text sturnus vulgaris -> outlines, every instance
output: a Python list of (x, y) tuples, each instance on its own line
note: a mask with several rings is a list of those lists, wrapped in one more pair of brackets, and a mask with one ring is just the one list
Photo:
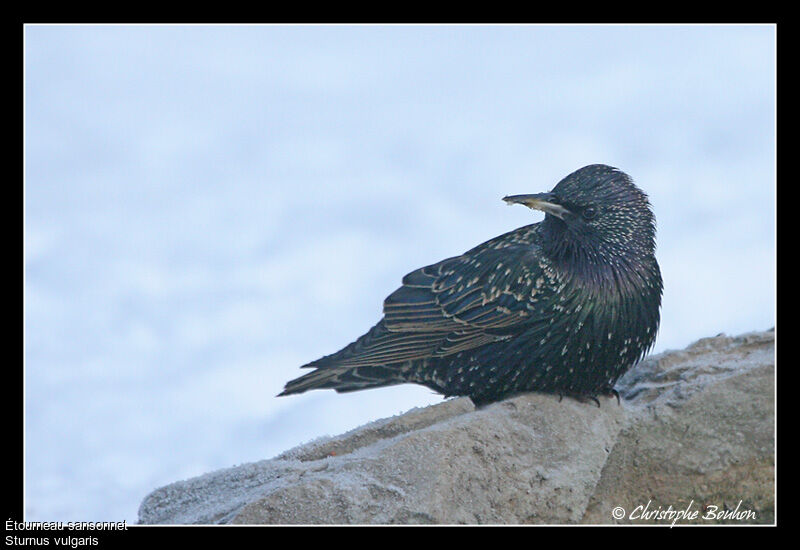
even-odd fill
[(655, 254), (655, 220), (647, 197), (623, 171), (604, 165), (588, 165), (565, 177), (548, 193), (507, 196), (503, 200), (546, 212), (544, 220), (498, 236), (465, 253), (413, 271), (403, 278), (402, 286), (384, 300), (382, 319), (365, 334), (341, 350), (303, 366), (315, 370), (287, 383), (280, 396), (325, 388), (346, 392), (404, 383), (422, 384), (446, 396), (469, 396), (477, 406), (522, 392), (537, 391), (584, 398), (613, 394), (616, 380), (642, 358), (653, 344), (659, 324), (662, 280)]

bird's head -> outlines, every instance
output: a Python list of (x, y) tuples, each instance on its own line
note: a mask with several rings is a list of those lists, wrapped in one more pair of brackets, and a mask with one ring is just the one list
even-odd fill
[(566, 176), (549, 193), (507, 196), (503, 199), (510, 204), (521, 204), (546, 213), (542, 228), (545, 250), (552, 258), (568, 261), (614, 264), (623, 261), (636, 261), (653, 255), (655, 247), (655, 220), (646, 194), (635, 185), (629, 176), (616, 168), (599, 164), (584, 167)]

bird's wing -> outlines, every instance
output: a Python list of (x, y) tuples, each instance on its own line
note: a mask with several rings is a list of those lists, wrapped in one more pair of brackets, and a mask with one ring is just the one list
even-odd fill
[(514, 245), (501, 248), (486, 246), (461, 256), (413, 272), (405, 277), (403, 286), (388, 297), (384, 303), (384, 321), (388, 330), (396, 332), (423, 333), (447, 332), (447, 336), (434, 355), (446, 355), (488, 343), (517, 332), (531, 316), (537, 273), (540, 269), (534, 248), (523, 245)]
[[(462, 255), (414, 271), (404, 277), (402, 286), (384, 301), (384, 319), (368, 333), (346, 348), (324, 359), (325, 364), (340, 366), (382, 365), (424, 358), (446, 356), (510, 337), (523, 330), (536, 315), (537, 281), (541, 284), (538, 246), (518, 236), (517, 231), (490, 240)], [(308, 366), (323, 366), (319, 361)]]

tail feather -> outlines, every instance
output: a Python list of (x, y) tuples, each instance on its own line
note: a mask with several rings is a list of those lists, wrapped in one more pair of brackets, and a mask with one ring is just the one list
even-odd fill
[(400, 384), (406, 382), (402, 374), (402, 369), (385, 366), (362, 366), (360, 367), (334, 367), (320, 368), (287, 383), (284, 389), (278, 396), (295, 394), (314, 389), (333, 389), (340, 393), (355, 391), (370, 388)]

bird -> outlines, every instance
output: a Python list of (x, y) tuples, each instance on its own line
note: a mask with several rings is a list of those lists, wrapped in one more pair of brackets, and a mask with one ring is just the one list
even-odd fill
[(422, 385), (446, 397), (469, 396), (476, 408), (527, 392), (554, 394), (598, 402), (597, 396), (619, 396), (613, 385), (651, 350), (658, 332), (663, 283), (655, 252), (656, 221), (648, 196), (622, 170), (603, 164), (591, 164), (568, 174), (548, 192), (503, 196), (508, 205), (520, 204), (544, 213), (544, 220), (502, 234), (461, 254), (407, 273), (400, 287), (383, 301), (383, 318), (360, 338), (336, 352), (302, 366), (315, 370), (288, 382), (279, 397), (317, 389), (333, 389), (340, 393), (407, 383)]

